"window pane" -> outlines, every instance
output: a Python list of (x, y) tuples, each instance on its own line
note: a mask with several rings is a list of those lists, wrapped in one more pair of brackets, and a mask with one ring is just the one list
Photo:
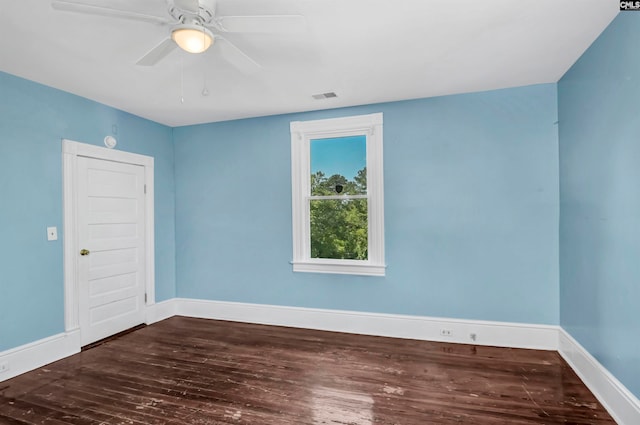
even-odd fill
[(343, 259), (368, 260), (368, 208), (367, 199), (337, 200), (312, 200), (310, 202), (310, 218), (311, 258)]
[(344, 137), (316, 139), (312, 139), (310, 143), (311, 178), (311, 196), (323, 196), (340, 194), (353, 195), (366, 194), (366, 135)]

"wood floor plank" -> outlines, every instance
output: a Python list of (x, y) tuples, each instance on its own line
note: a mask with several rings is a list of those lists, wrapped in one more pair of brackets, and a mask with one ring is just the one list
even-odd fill
[(607, 425), (615, 423), (563, 359), (555, 352), (437, 343), (178, 317), (174, 317), (105, 342), (91, 349), (0, 384), (0, 424), (142, 424), (377, 425), (470, 424), (487, 425), (576, 424)]

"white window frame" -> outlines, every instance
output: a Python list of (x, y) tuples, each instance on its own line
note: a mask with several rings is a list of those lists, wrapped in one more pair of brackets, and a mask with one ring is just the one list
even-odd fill
[[(386, 268), (384, 253), (384, 211), (383, 168), (383, 113), (309, 121), (290, 122), (292, 166), (293, 272), (333, 273), (358, 275), (384, 276)], [(347, 137), (366, 135), (367, 196), (368, 200), (368, 260), (319, 259), (310, 257), (310, 210), (309, 206), (310, 190), (310, 141), (315, 139)]]

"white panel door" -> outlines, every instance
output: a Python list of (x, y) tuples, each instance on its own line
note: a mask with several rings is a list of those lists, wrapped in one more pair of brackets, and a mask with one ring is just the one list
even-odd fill
[(85, 345), (140, 324), (144, 322), (145, 288), (145, 223), (144, 198), (145, 194), (144, 167), (142, 166), (84, 157), (78, 157), (78, 197), (77, 214), (79, 258), (78, 264), (79, 310), (81, 344)]

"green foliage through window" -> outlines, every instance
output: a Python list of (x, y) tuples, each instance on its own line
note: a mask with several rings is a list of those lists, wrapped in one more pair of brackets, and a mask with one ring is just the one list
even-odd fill
[[(366, 195), (366, 167), (359, 171), (352, 181), (341, 175), (335, 174), (327, 178), (322, 171), (318, 171), (311, 175), (310, 224), (311, 258), (368, 260), (368, 201), (365, 197), (355, 198), (350, 196)], [(344, 199), (324, 199), (324, 197), (337, 197)], [(338, 185), (340, 190), (335, 190)]]

